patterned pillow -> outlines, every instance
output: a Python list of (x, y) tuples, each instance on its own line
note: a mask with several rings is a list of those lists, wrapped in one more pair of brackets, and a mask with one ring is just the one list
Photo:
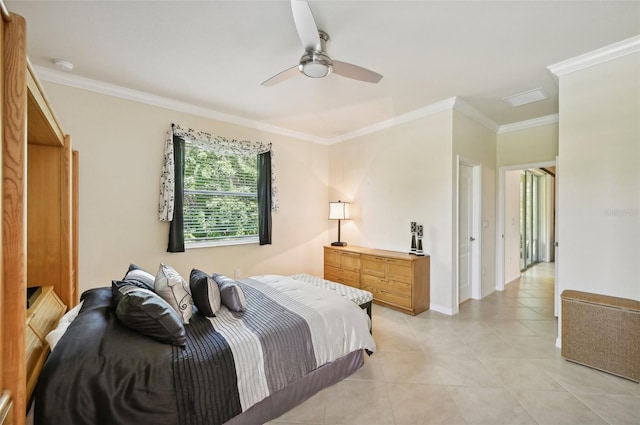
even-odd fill
[(197, 269), (193, 269), (190, 274), (190, 279), (189, 283), (194, 303), (199, 311), (204, 315), (208, 317), (215, 317), (215, 313), (220, 309), (221, 301), (219, 289), (217, 284), (212, 277), (202, 271)]
[(155, 292), (163, 299), (169, 303), (182, 318), (183, 323), (188, 324), (192, 314), (192, 309), (193, 301), (187, 283), (177, 271), (171, 267), (161, 263), (154, 282)]
[(116, 315), (123, 324), (133, 330), (162, 342), (180, 346), (186, 346), (186, 332), (181, 318), (170, 305), (154, 292), (131, 285), (126, 285), (119, 288), (121, 296), (116, 308)]
[(246, 298), (243, 291), (236, 281), (223, 275), (215, 274), (214, 273), (213, 278), (218, 285), (220, 291), (221, 303), (223, 304), (232, 311), (241, 312), (246, 311), (247, 305)]
[(122, 281), (128, 281), (132, 284), (139, 287), (153, 291), (154, 287), (155, 276), (136, 265), (132, 263), (129, 268)]

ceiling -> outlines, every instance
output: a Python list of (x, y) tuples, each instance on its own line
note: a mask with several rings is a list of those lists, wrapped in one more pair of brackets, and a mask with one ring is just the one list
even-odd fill
[[(86, 78), (158, 96), (249, 122), (298, 134), (314, 140), (328, 141), (457, 96), (499, 126), (547, 116), (558, 112), (557, 87), (545, 67), (640, 34), (640, 1), (335, 1), (309, 0), (318, 27), (331, 35), (327, 53), (334, 59), (352, 63), (376, 71), (385, 77), (376, 85), (332, 75), (319, 80), (300, 76), (267, 88), (259, 83), (297, 63), (303, 52), (293, 20), (289, 1), (110, 1), (5, 1), (8, 9), (27, 18), (28, 56), (36, 69), (53, 68), (53, 59), (64, 59), (76, 65), (66, 81)], [(514, 108), (508, 105), (502, 98), (541, 87), (550, 98)]]

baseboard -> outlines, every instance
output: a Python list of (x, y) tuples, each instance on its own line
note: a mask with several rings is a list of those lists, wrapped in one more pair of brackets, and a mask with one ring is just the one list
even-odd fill
[(521, 278), (521, 274), (519, 273), (515, 275), (514, 275), (507, 280), (505, 286), (505, 287), (510, 284)]
[(479, 299), (482, 299), (491, 294), (497, 291), (496, 290), (495, 288), (489, 288), (489, 290), (481, 294), (481, 298)]
[(556, 342), (555, 344), (557, 348), (562, 348), (561, 336), (559, 336), (556, 338)]
[(445, 314), (451, 316), (453, 316), (453, 310), (450, 308), (445, 307), (430, 303), (429, 309), (439, 313)]

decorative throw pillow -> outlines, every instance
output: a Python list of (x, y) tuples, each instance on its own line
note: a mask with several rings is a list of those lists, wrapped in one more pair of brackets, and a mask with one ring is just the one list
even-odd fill
[(136, 286), (154, 291), (154, 286), (155, 276), (136, 265), (132, 263), (129, 268), (122, 281), (128, 281), (132, 284)]
[(202, 271), (197, 269), (193, 269), (190, 274), (190, 279), (189, 284), (194, 303), (199, 311), (204, 315), (208, 317), (215, 317), (215, 313), (220, 309), (221, 301), (219, 289), (217, 284), (213, 278)]
[(214, 273), (213, 278), (218, 285), (220, 291), (221, 303), (231, 310), (237, 312), (246, 311), (247, 305), (245, 294), (236, 281), (223, 275), (215, 274)]
[(133, 330), (162, 342), (180, 346), (186, 346), (186, 332), (181, 318), (171, 306), (154, 292), (131, 285), (119, 287), (121, 296), (116, 308), (116, 315), (123, 324)]
[(147, 289), (145, 288), (141, 288), (137, 285), (136, 285), (131, 282), (124, 281), (112, 280), (112, 298), (113, 296), (112, 304), (116, 307), (122, 297), (122, 293), (119, 289), (131, 286), (137, 287), (141, 289)]
[(174, 268), (161, 263), (156, 276), (154, 285), (155, 291), (160, 297), (169, 303), (182, 318), (183, 323), (188, 324), (192, 314), (192, 308), (193, 302), (192, 297), (186, 282)]

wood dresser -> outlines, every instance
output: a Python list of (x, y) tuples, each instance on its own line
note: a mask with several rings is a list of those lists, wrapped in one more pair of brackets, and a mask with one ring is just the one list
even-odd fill
[(351, 286), (371, 292), (374, 298), (374, 302), (414, 315), (421, 313), (429, 308), (430, 296), (430, 257), (411, 255), (407, 253), (354, 246), (341, 247), (333, 246), (324, 246), (324, 279)]

